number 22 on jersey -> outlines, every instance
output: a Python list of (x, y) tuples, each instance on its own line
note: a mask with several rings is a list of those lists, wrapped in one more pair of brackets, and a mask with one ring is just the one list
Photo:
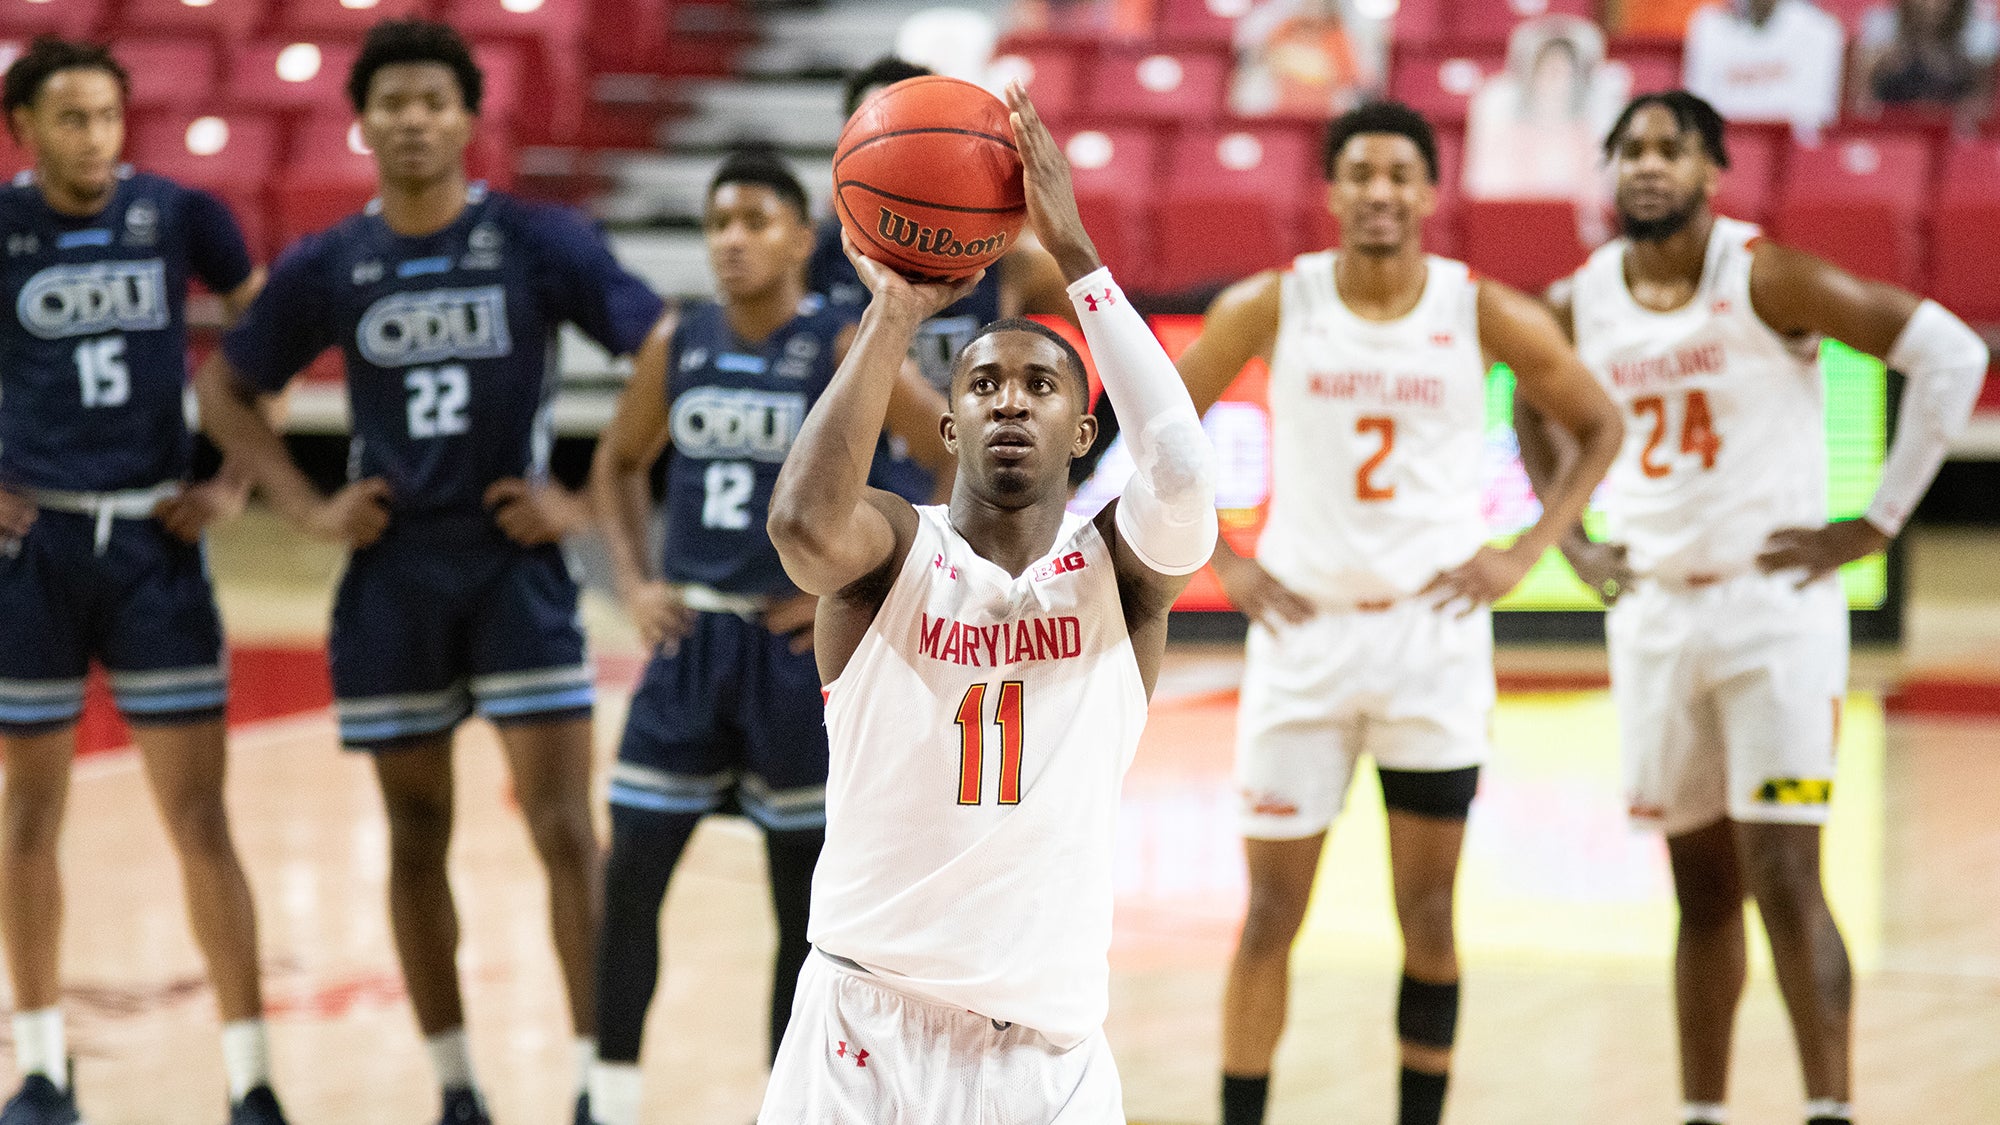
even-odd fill
[[(1706, 395), (1699, 389), (1691, 389), (1685, 395), (1679, 448), (1682, 453), (1699, 455), (1703, 471), (1713, 469), (1722, 443), (1713, 426), (1713, 418)], [(1645, 476), (1656, 479), (1670, 475), (1673, 465), (1658, 461), (1656, 456), (1669, 428), (1669, 395), (1636, 397), (1631, 404), (1635, 416), (1643, 419), (1650, 415), (1652, 428), (1639, 461), (1640, 467)]]
[[(959, 731), (960, 776), (957, 804), (978, 805), (983, 803), (984, 754), (986, 741), (985, 701), (989, 684), (976, 683), (968, 687), (954, 719)], [(1000, 736), (1000, 755), (997, 803), (1001, 805), (1019, 804), (1023, 741), (1023, 681), (1005, 681), (999, 685), (994, 721)]]

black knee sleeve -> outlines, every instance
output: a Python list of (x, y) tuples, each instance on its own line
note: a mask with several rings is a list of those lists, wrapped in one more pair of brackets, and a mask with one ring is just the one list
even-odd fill
[(1386, 808), (1416, 815), (1449, 820), (1465, 820), (1477, 790), (1480, 767), (1472, 766), (1459, 769), (1439, 771), (1377, 769)]
[(1448, 1050), (1454, 1043), (1459, 1001), (1459, 983), (1441, 984), (1421, 981), (1404, 974), (1398, 996), (1397, 1021), (1399, 1037), (1404, 1041), (1428, 1047)]
[(605, 865), (604, 916), (600, 933), (596, 974), (596, 1033), (600, 1058), (616, 1062), (638, 1062), (645, 1015), (656, 988), (659, 969), (659, 913), (671, 875), (700, 817), (692, 814), (666, 814), (612, 806), (612, 849)]
[(823, 828), (803, 831), (765, 833), (771, 895), (779, 935), (773, 965), (769, 1047), (773, 1061), (790, 1016), (800, 970), (811, 949), (807, 937), (812, 880), (825, 835)]

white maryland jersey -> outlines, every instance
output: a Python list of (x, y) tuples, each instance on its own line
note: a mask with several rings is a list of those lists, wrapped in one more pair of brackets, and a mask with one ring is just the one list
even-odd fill
[(1016, 578), (976, 553), (950, 525), (946, 507), (923, 507), (912, 548), (880, 610), (826, 700), (830, 750), (826, 840), (814, 877), (809, 937), (818, 948), (861, 964), (893, 988), (1036, 1030), (1063, 1048), (1099, 1031), (1107, 1009), (1114, 823), (1123, 778), (1144, 727), (1148, 700), (1125, 624), (1110, 548), (1089, 519), (1068, 515), (1052, 550)]
[(1617, 239), (1596, 251), (1574, 278), (1573, 319), (1579, 356), (1626, 413), (1625, 443), (1606, 480), (1610, 537), (1627, 545), (1635, 571), (1671, 580), (1746, 572), (1771, 532), (1786, 526), (1818, 526), (1827, 516), (1823, 379), (1817, 359), (1818, 338), (1786, 339), (1764, 324), (1751, 305), (1749, 281), (1755, 225), (1717, 217), (1710, 237), (1699, 289), (1680, 309), (1662, 313), (1642, 308), (1631, 296), (1623, 273), (1627, 240)]
[(1274, 461), (1272, 499), (1257, 558), (1281, 583), (1328, 607), (1399, 597), (1420, 589), (1436, 574), (1471, 557), (1488, 537), (1483, 515), (1481, 465), (1485, 411), (1485, 373), (1477, 320), (1477, 285), (1464, 263), (1430, 256), (1424, 293), (1413, 311), (1392, 322), (1367, 321), (1351, 312), (1336, 293), (1333, 251), (1301, 255), (1282, 277), (1281, 316), (1269, 381)]

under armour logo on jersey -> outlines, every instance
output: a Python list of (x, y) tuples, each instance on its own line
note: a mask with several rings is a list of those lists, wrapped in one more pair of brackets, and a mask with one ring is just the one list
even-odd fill
[(865, 1067), (869, 1052), (858, 1047), (850, 1049), (846, 1041), (837, 1041), (836, 1057), (853, 1058), (856, 1067)]
[(1728, 299), (1719, 299), (1714, 301), (1711, 307), (1712, 314), (1717, 315), (1725, 315), (1731, 311), (1732, 305)]
[(1447, 348), (1452, 346), (1454, 342), (1454, 338), (1452, 334), (1447, 332), (1440, 332), (1432, 335), (1431, 342), (1434, 346)]
[(384, 267), (380, 261), (369, 261), (354, 265), (351, 275), (352, 283), (356, 286), (360, 286), (372, 284), (381, 280), (384, 275)]
[(958, 569), (955, 564), (947, 565), (945, 557), (941, 552), (934, 556), (932, 565), (934, 569), (945, 572), (946, 576), (949, 580), (956, 580), (958, 576)]
[(38, 236), (34, 234), (13, 234), (8, 236), (7, 243), (7, 252), (9, 256), (23, 256), (38, 253), (40, 249), (40, 242)]
[(1100, 307), (1108, 308), (1116, 305), (1116, 291), (1108, 287), (1100, 294), (1086, 292), (1083, 297), (1087, 310), (1093, 312), (1099, 311)]

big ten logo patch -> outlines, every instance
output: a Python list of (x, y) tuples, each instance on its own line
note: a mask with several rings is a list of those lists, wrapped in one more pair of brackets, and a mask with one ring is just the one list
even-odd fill
[(1067, 573), (1078, 571), (1086, 567), (1087, 563), (1082, 552), (1073, 552), (1041, 564), (1032, 571), (1032, 581), (1043, 582)]
[(1830, 802), (1833, 783), (1831, 779), (1776, 778), (1767, 780), (1758, 787), (1755, 798), (1758, 803), (1770, 805), (1793, 806), (1824, 806)]

